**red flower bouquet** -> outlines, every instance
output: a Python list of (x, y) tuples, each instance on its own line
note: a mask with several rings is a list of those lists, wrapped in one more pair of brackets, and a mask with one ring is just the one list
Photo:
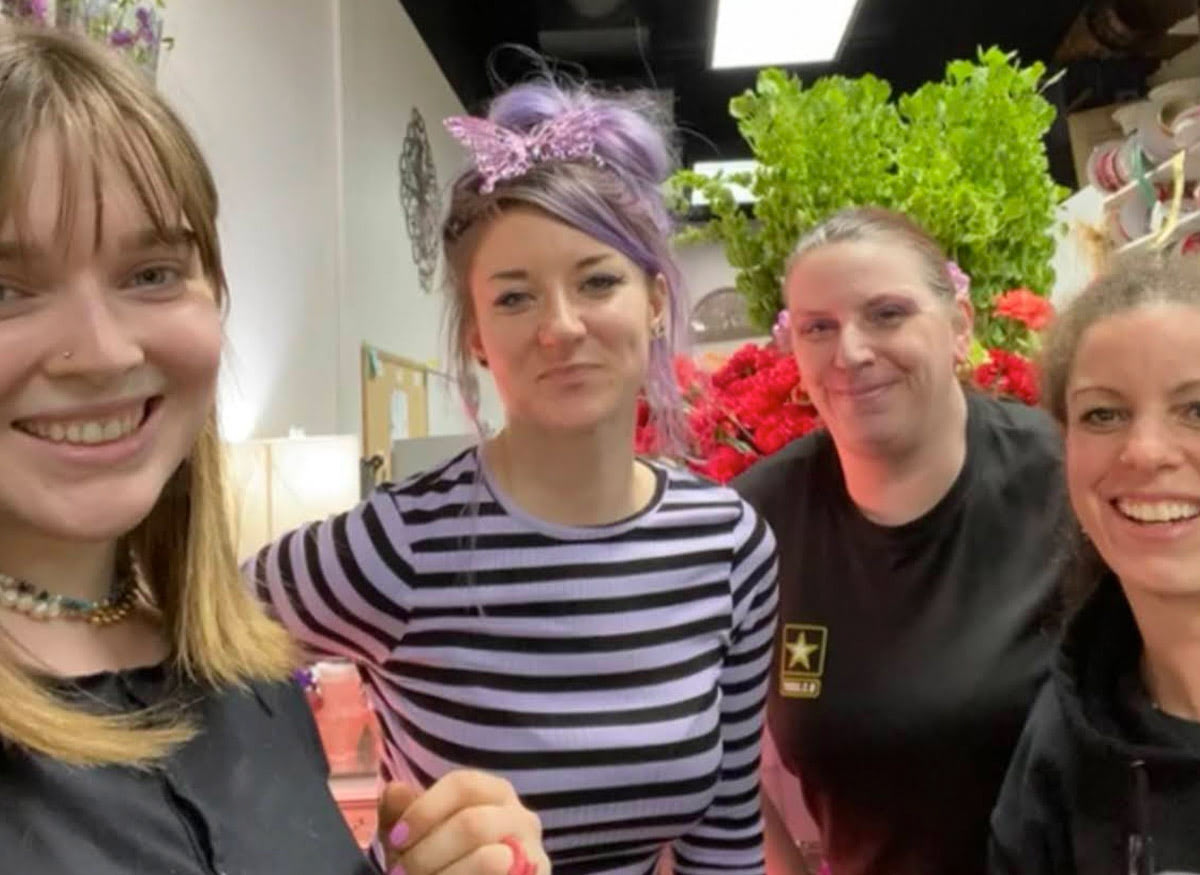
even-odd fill
[[(794, 358), (774, 347), (746, 344), (709, 375), (686, 358), (676, 362), (676, 375), (687, 409), (688, 437), (687, 462), (694, 470), (719, 482), (727, 482), (761, 457), (771, 454), (819, 425), (817, 415), (801, 388), (800, 376)], [(634, 445), (640, 453), (653, 453), (659, 444), (644, 402), (640, 407)]]

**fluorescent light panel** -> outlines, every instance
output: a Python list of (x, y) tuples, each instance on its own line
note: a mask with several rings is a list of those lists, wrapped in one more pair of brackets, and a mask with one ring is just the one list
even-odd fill
[(836, 57), (859, 0), (718, 0), (715, 34), (711, 67), (716, 69), (832, 61)]
[[(692, 167), (695, 172), (707, 176), (714, 176), (723, 171), (727, 175), (732, 173), (753, 171), (757, 165), (755, 161), (751, 159), (744, 160), (704, 161), (695, 162)], [(743, 204), (752, 203), (757, 199), (749, 190), (737, 185), (730, 185), (730, 189), (736, 202)], [(707, 200), (700, 192), (693, 192), (691, 200), (693, 205), (698, 206), (707, 204)]]

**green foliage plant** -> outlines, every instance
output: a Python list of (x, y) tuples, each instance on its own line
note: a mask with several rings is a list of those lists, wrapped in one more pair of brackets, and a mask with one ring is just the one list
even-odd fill
[[(670, 185), (679, 203), (696, 191), (709, 202), (709, 220), (684, 232), (681, 242), (700, 239), (721, 241), (755, 325), (767, 331), (782, 307), (780, 289), (785, 260), (802, 234), (839, 209), (859, 205), (876, 205), (904, 212), (924, 226), (970, 277), (979, 341), (985, 346), (1004, 346), (1003, 325), (991, 316), (991, 302), (1002, 292), (1020, 285), (1048, 295), (1054, 279), (1051, 263), (1056, 206), (1068, 192), (1051, 179), (1043, 138), (1055, 117), (1055, 108), (1043, 97), (1046, 69), (1040, 62), (1022, 66), (1015, 56), (994, 48), (979, 51), (976, 61), (958, 60), (948, 63), (944, 79), (893, 100), (890, 84), (874, 76), (821, 78), (806, 88), (799, 79), (778, 69), (763, 69), (753, 89), (731, 100), (730, 111), (756, 162), (753, 172), (708, 177), (686, 169), (675, 174)], [(749, 210), (737, 203), (731, 185), (747, 188), (755, 198)]]

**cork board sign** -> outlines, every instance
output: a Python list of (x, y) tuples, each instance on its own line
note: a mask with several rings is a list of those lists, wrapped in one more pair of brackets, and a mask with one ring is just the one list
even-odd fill
[(362, 411), (363, 458), (380, 457), (383, 461), (376, 474), (376, 482), (390, 479), (392, 442), (402, 439), (427, 436), (429, 423), (428, 398), (429, 389), (427, 368), (420, 363), (392, 355), (364, 343), (361, 354)]

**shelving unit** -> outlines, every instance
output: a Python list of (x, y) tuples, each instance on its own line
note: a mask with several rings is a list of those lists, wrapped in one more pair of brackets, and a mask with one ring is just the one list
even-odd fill
[[(1125, 201), (1136, 194), (1140, 184), (1139, 180), (1133, 180), (1117, 191), (1105, 195), (1102, 202), (1102, 208), (1106, 211), (1119, 208)], [(1150, 183), (1171, 179), (1171, 165), (1174, 155), (1147, 172), (1146, 177)], [(1200, 156), (1200, 142), (1192, 145), (1185, 150), (1185, 165), (1189, 157)]]
[[(1189, 180), (1196, 185), (1200, 170), (1196, 165), (1196, 159), (1200, 157), (1200, 142), (1196, 142), (1172, 155), (1144, 174), (1147, 184), (1168, 183), (1172, 188), (1175, 184), (1174, 167), (1182, 152), (1183, 158), (1183, 179), (1185, 187)], [(1142, 180), (1136, 178), (1115, 192), (1100, 195), (1100, 213), (1107, 227), (1113, 216), (1133, 199), (1141, 197)], [(1200, 230), (1200, 209), (1180, 214), (1176, 225), (1161, 243), (1167, 247), (1182, 237), (1194, 231)], [(1115, 251), (1122, 253), (1144, 250), (1155, 244), (1161, 233), (1161, 227), (1150, 231), (1136, 239), (1117, 246)]]
[[(1080, 175), (1081, 188), (1059, 206), (1062, 231), (1058, 234), (1054, 262), (1056, 281), (1053, 293), (1056, 306), (1062, 306), (1104, 269), (1106, 257), (1117, 252), (1130, 252), (1148, 248), (1158, 236), (1158, 232), (1149, 233), (1129, 242), (1119, 243), (1108, 238), (1115, 213), (1129, 206), (1130, 198), (1140, 197), (1136, 179), (1114, 192), (1107, 192), (1086, 182), (1081, 168)], [(1068, 121), (1079, 115), (1078, 126), (1072, 130), (1072, 145), (1078, 135), (1080, 148), (1076, 151), (1083, 157), (1102, 141), (1130, 135), (1129, 127), (1111, 116), (1120, 107), (1115, 105), (1073, 114)], [(1150, 87), (1159, 87), (1171, 82), (1200, 76), (1200, 42), (1166, 63), (1146, 81)], [(1181, 213), (1177, 224), (1166, 242), (1168, 246), (1189, 234), (1200, 231), (1200, 213)], [(1185, 149), (1185, 178), (1200, 179), (1200, 144)], [(1146, 171), (1151, 184), (1172, 180), (1171, 158)], [(1186, 30), (1177, 27), (1177, 32), (1197, 34), (1197, 17), (1189, 17)], [(1104, 111), (1114, 124), (1101, 124), (1098, 115), (1087, 116)], [(1096, 246), (1101, 236), (1108, 242), (1107, 246)]]
[[(1194, 231), (1200, 230), (1200, 210), (1196, 210), (1181, 215), (1175, 227), (1168, 236), (1166, 243), (1167, 245)], [(1118, 248), (1118, 253), (1124, 253), (1147, 249), (1159, 235), (1160, 231), (1153, 231)]]

